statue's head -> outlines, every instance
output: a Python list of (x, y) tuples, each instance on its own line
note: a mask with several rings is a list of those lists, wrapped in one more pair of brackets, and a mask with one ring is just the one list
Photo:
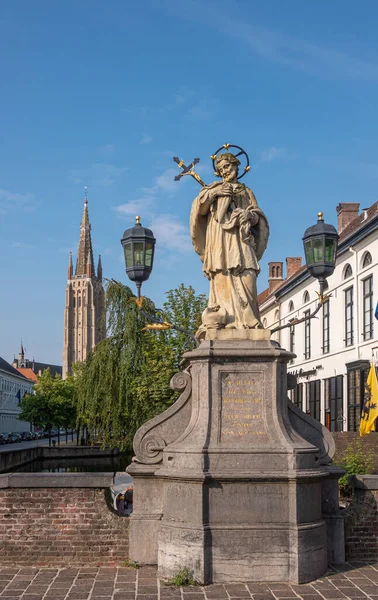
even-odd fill
[(240, 165), (240, 161), (231, 153), (224, 153), (217, 156), (216, 161), (216, 174), (220, 177), (222, 177), (223, 181), (229, 182), (233, 181), (237, 181), (238, 173), (239, 171), (238, 166)]

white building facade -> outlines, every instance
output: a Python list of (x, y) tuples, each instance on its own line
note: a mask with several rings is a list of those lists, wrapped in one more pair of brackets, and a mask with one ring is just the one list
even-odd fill
[[(359, 204), (343, 203), (337, 207), (340, 238), (335, 271), (328, 279), (326, 292), (330, 296), (315, 317), (297, 325), (293, 325), (275, 333), (272, 337), (278, 341), (282, 347), (295, 353), (297, 357), (288, 365), (288, 372), (297, 376), (297, 387), (290, 392), (291, 400), (305, 412), (317, 419), (333, 431), (358, 431), (362, 404), (364, 399), (364, 386), (372, 357), (378, 359), (378, 321), (375, 317), (378, 295), (378, 202), (359, 215)], [(295, 270), (282, 279), (282, 263), (270, 263), (269, 289), (260, 295), (260, 311), (264, 326), (272, 329), (304, 317), (313, 312), (318, 303), (317, 293), (319, 289), (318, 281), (310, 276), (305, 267), (300, 266), (300, 259), (286, 259), (289, 272), (295, 265)]]
[(12, 366), (0, 357), (0, 433), (15, 433), (19, 432), (30, 431), (30, 423), (18, 420), (18, 416), (20, 411), (19, 404), (25, 393), (32, 393), (33, 389), (33, 383), (21, 374)]

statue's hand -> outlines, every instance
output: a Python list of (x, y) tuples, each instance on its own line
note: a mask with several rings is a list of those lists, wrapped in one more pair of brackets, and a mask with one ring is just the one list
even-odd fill
[(210, 191), (210, 197), (212, 201), (214, 201), (219, 197), (230, 197), (234, 194), (233, 193), (232, 185), (228, 183), (224, 183), (221, 185), (219, 185)]
[(241, 211), (239, 212), (238, 210), (238, 217), (239, 225), (243, 225), (246, 223), (250, 222), (250, 213), (246, 210), (238, 209)]
[(259, 220), (259, 215), (255, 212), (249, 212), (249, 219), (251, 226), (253, 226), (257, 224)]
[(233, 194), (233, 189), (232, 184), (224, 182), (220, 187), (218, 193), (218, 195), (225, 196), (232, 196)]

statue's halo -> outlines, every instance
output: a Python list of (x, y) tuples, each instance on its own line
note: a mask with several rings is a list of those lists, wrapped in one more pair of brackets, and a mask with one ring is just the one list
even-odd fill
[(226, 143), (216, 150), (211, 156), (213, 166), (214, 170), (214, 174), (218, 177), (221, 177), (217, 171), (216, 164), (216, 160), (217, 156), (221, 151), (225, 150), (229, 150), (229, 148), (235, 148), (240, 151), (233, 156), (238, 157), (244, 155), (246, 159), (246, 166), (245, 166), (242, 174), (238, 176), (238, 180), (242, 178), (246, 173), (250, 171), (250, 164), (248, 155), (244, 149), (239, 146), (227, 143)]

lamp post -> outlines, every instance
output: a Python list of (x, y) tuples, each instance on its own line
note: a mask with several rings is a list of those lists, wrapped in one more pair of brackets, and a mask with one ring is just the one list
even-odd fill
[(144, 228), (141, 224), (139, 215), (137, 216), (135, 225), (124, 232), (121, 242), (124, 250), (126, 273), (131, 281), (135, 281), (138, 295), (138, 302), (141, 298), (141, 289), (142, 283), (148, 279), (151, 273), (153, 267), (154, 251), (156, 240), (153, 233), (150, 229)]
[(270, 330), (274, 333), (288, 327), (292, 327), (307, 320), (312, 318), (317, 314), (324, 303), (330, 296), (324, 293), (326, 279), (334, 272), (335, 266), (337, 249), (339, 236), (335, 228), (331, 225), (325, 223), (323, 219), (323, 212), (318, 212), (318, 222), (314, 225), (305, 230), (303, 238), (304, 249), (307, 269), (309, 273), (319, 281), (318, 304), (314, 311), (309, 315), (300, 319), (292, 319), (289, 323)]

